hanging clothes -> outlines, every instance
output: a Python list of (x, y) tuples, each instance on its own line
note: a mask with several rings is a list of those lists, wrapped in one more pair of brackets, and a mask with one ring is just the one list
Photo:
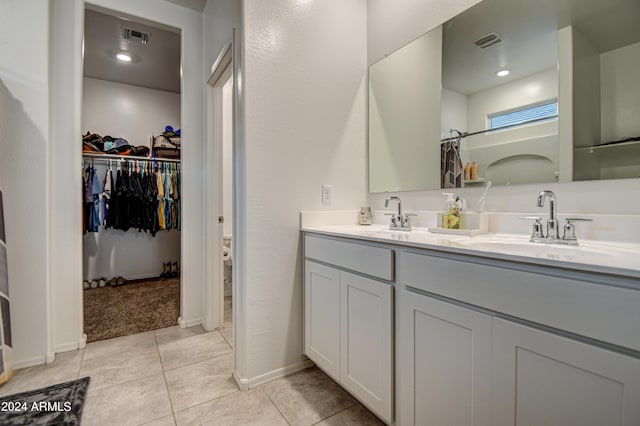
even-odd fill
[(103, 226), (107, 227), (109, 213), (111, 194), (113, 181), (113, 177), (111, 165), (109, 165), (105, 177), (105, 181), (102, 195), (103, 201)]
[(92, 224), (92, 232), (98, 232), (100, 224), (100, 195), (102, 192), (102, 188), (100, 184), (100, 180), (98, 179), (96, 171), (94, 167), (91, 167), (92, 181), (92, 199), (93, 203)]
[(159, 222), (159, 229), (163, 230), (166, 229), (166, 225), (164, 209), (165, 204), (164, 199), (164, 186), (162, 178), (162, 172), (158, 169), (156, 174), (157, 182), (157, 198), (159, 202), (157, 213), (158, 218)]
[(100, 225), (100, 196), (102, 189), (94, 167), (92, 166), (88, 166), (83, 174), (84, 187), (83, 196), (83, 231), (88, 232), (97, 232)]
[(116, 229), (126, 231), (132, 228), (142, 232), (148, 232), (154, 237), (159, 230), (180, 229), (179, 169), (177, 165), (170, 166), (162, 162), (154, 171), (153, 163), (143, 161), (142, 164), (126, 162), (119, 163), (114, 180), (112, 168), (108, 167), (104, 179), (104, 186), (100, 188), (99, 179), (95, 175), (95, 171), (84, 173), (85, 195), (85, 207), (86, 223), (92, 225), (87, 227), (88, 231), (95, 232), (100, 223), (96, 226), (94, 219), (100, 217), (100, 208), (96, 214), (95, 206), (96, 196), (95, 191), (99, 188), (98, 203), (101, 195), (103, 200), (102, 209), (102, 222), (106, 228)]

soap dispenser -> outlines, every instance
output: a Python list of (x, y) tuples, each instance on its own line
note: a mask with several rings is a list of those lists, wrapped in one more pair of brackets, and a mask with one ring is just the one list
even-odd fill
[(460, 229), (460, 210), (454, 198), (454, 193), (442, 193), (442, 195), (448, 196), (442, 210), (442, 228), (449, 229)]

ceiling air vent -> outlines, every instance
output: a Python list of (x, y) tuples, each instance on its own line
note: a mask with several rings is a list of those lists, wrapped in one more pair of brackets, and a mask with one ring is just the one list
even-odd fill
[(493, 32), (486, 35), (485, 35), (474, 41), (474, 44), (481, 48), (486, 48), (495, 44), (499, 43), (503, 40), (502, 39), (497, 33)]
[(129, 28), (123, 27), (122, 30), (122, 38), (129, 41), (136, 43), (147, 44), (149, 41), (152, 33), (140, 31)]

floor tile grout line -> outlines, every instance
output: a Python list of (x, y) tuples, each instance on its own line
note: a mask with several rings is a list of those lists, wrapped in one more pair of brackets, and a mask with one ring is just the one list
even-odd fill
[(183, 409), (177, 411), (174, 415), (194, 408), (205, 404), (210, 403), (237, 393), (240, 392), (244, 392), (246, 391), (241, 391), (239, 388), (229, 393), (222, 395), (220, 395), (209, 400), (202, 402), (199, 403), (190, 407), (187, 407)]
[[(233, 348), (220, 333), (223, 340), (229, 347), (230, 352), (227, 352), (212, 356), (208, 356), (205, 358), (192, 362), (188, 364), (183, 364), (177, 367), (166, 369), (161, 356), (161, 363), (163, 370), (163, 372), (170, 371), (180, 368), (190, 366), (204, 361), (213, 359), (221, 357), (226, 355), (233, 354)], [(207, 332), (197, 336), (205, 335), (209, 333), (213, 333), (215, 331), (210, 331), (212, 332)], [(186, 340), (185, 338), (180, 340)], [(193, 335), (189, 337), (194, 337)], [(159, 347), (158, 350), (159, 352)]]
[(204, 358), (187, 364), (180, 365), (180, 366), (167, 369), (165, 369), (164, 365), (161, 359), (161, 363), (163, 371), (163, 372), (167, 372), (175, 370), (181, 368), (195, 365), (196, 364), (206, 361), (222, 357), (228, 355), (233, 354), (233, 352), (226, 352), (228, 353), (221, 354), (211, 357)]
[(146, 379), (157, 375), (161, 373), (158, 372), (156, 373), (150, 374), (133, 379), (125, 381), (125, 382), (110, 384), (106, 386), (101, 387), (96, 390), (96, 392), (111, 388), (115, 386), (120, 386), (128, 384)]
[[(125, 350), (114, 352), (109, 353), (89, 358), (90, 359), (85, 359), (86, 355), (86, 346), (82, 358), (82, 362), (101, 358), (106, 357), (110, 357), (121, 354), (138, 350), (142, 350), (146, 348), (144, 347), (129, 348)], [(147, 331), (145, 332), (117, 337), (113, 339), (117, 339), (132, 336), (138, 336), (142, 334), (148, 333), (152, 333), (154, 337), (154, 345), (156, 345), (155, 336), (152, 331)], [(103, 340), (89, 343), (88, 342), (87, 346), (93, 343), (105, 342), (110, 339)]]
[(318, 425), (318, 424), (322, 422), (330, 419), (358, 405), (359, 404), (357, 401), (353, 401), (355, 402), (350, 406), (346, 407), (339, 411), (326, 417), (319, 420), (311, 425), (312, 426)]
[(171, 412), (175, 425), (177, 425), (177, 420), (175, 414), (175, 412), (171, 398), (171, 395), (167, 381), (163, 362), (158, 343), (156, 335), (154, 331), (153, 335), (156, 349), (160, 362), (162, 371), (163, 381), (164, 381), (168, 399), (169, 401)]
[(287, 424), (287, 425), (292, 426), (290, 422), (287, 419), (267, 392), (263, 389), (262, 389), (261, 385), (256, 388), (261, 390), (272, 404), (276, 410), (281, 416)]
[(178, 367), (167, 370), (163, 370), (163, 373), (169, 373), (182, 368), (189, 368), (194, 366), (198, 364), (200, 364), (211, 361), (216, 360), (223, 357), (233, 355), (233, 353), (227, 353), (215, 357), (209, 358), (204, 359), (190, 364), (186, 364)]

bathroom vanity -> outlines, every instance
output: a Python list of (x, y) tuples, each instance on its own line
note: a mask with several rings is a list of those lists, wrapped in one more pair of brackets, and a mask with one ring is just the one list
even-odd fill
[(407, 233), (378, 226), (303, 227), (305, 266), (305, 355), (387, 423), (406, 425), (640, 425), (640, 250), (638, 244), (604, 245), (584, 243), (576, 247), (535, 245), (523, 237), (494, 235), (475, 237), (436, 235), (419, 228)]

